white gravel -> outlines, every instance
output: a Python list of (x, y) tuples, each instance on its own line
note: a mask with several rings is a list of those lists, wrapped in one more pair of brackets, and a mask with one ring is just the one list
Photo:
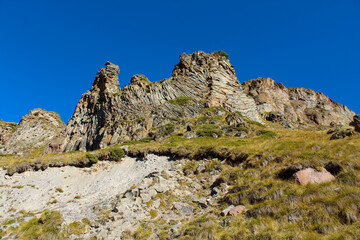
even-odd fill
[(125, 157), (121, 163), (109, 162), (100, 162), (94, 165), (90, 168), (79, 168), (67, 166), (60, 168), (49, 168), (44, 171), (30, 171), (20, 174), (15, 174), (11, 177), (5, 175), (5, 171), (0, 169), (0, 222), (10, 218), (12, 214), (21, 210), (35, 212), (39, 212), (45, 209), (60, 210), (67, 222), (76, 220), (80, 220), (85, 217), (90, 219), (94, 219), (98, 216), (91, 210), (96, 206), (99, 208), (108, 204), (119, 194), (125, 191), (133, 185), (139, 184), (145, 176), (156, 171), (160, 172), (171, 168), (171, 165), (167, 157), (161, 157), (153, 155), (149, 155), (144, 159), (138, 161), (134, 158)]

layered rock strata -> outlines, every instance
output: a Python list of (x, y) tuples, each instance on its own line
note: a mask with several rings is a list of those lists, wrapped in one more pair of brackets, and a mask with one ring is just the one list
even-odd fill
[(4, 145), (7, 140), (8, 140), (15, 131), (17, 127), (17, 123), (7, 122), (1, 121), (0, 119), (0, 145)]
[(4, 143), (4, 147), (2, 150), (3, 153), (15, 154), (25, 152), (30, 152), (35, 149), (49, 144), (50, 140), (55, 136), (59, 134), (65, 127), (65, 125), (58, 114), (54, 112), (49, 112), (45, 110), (39, 108), (31, 111), (21, 119), (20, 123), (15, 127), (12, 128), (13, 133), (9, 137), (5, 139)]
[(239, 112), (244, 116), (251, 120), (262, 122), (253, 99), (247, 96), (236, 77), (233, 67), (226, 58), (215, 54), (207, 54), (203, 52), (196, 52), (189, 55), (181, 54), (179, 64), (175, 66), (171, 77), (158, 82), (151, 82), (143, 75), (136, 75), (131, 79), (130, 84), (120, 90), (118, 76), (120, 70), (117, 65), (107, 62), (106, 67), (101, 69), (97, 74), (92, 88), (81, 97), (73, 115), (69, 121), (65, 131), (52, 142), (47, 152), (78, 150), (86, 151), (100, 148), (127, 140), (138, 140), (148, 136), (151, 129), (165, 124), (167, 118), (189, 118), (199, 115), (204, 108), (219, 106), (231, 112)]
[(323, 125), (327, 126), (332, 125), (347, 125), (353, 120), (354, 113), (345, 106), (335, 102), (325, 95), (310, 89), (301, 88), (287, 88), (281, 83), (275, 83), (271, 78), (256, 78), (242, 84), (242, 85), (246, 92), (253, 97), (257, 105), (259, 112), (266, 115), (270, 113), (279, 116), (283, 116), (285, 120), (289, 121), (295, 126)]

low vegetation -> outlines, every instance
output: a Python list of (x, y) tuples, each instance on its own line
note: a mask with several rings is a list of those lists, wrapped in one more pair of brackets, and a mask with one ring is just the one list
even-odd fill
[(34, 214), (24, 212), (25, 216), (15, 220), (11, 220), (14, 222), (7, 222), (2, 224), (2, 227), (9, 225), (5, 231), (0, 232), (0, 237), (11, 236), (16, 239), (67, 239), (71, 234), (79, 235), (83, 234), (89, 228), (90, 222), (88, 219), (84, 219), (80, 222), (76, 221), (68, 224), (64, 224), (64, 220), (62, 216), (59, 211), (44, 210), (38, 217), (34, 217), (27, 221), (24, 221), (24, 217), (28, 217)]
[(221, 50), (219, 50), (215, 52), (212, 53), (216, 55), (225, 57), (227, 60), (229, 58), (229, 54), (228, 54)]
[[(338, 239), (357, 239), (360, 234), (360, 151), (360, 136), (354, 135), (343, 139), (331, 140), (326, 129), (311, 130), (305, 129), (284, 130), (279, 124), (269, 122), (265, 125), (245, 119), (241, 124), (227, 125), (229, 113), (219, 108), (205, 109), (201, 115), (186, 122), (190, 127), (180, 124), (181, 119), (170, 119), (157, 130), (165, 132), (160, 140), (150, 137), (137, 141), (128, 141), (122, 144), (128, 148), (128, 156), (143, 156), (149, 153), (169, 156), (173, 159), (185, 158), (189, 160), (182, 166), (182, 174), (203, 183), (202, 187), (206, 189), (215, 187), (202, 179), (210, 179), (210, 173), (216, 170), (219, 174), (215, 184), (226, 184), (228, 190), (217, 204), (216, 209), (183, 225), (177, 236), (168, 228), (154, 224), (141, 223), (136, 231), (123, 233), (123, 239), (147, 239), (154, 232), (165, 239), (175, 236), (180, 239)], [(28, 234), (40, 238), (38, 234), (54, 239), (64, 237), (71, 232), (79, 233), (88, 226), (82, 222), (75, 222), (65, 227), (58, 223), (63, 220), (57, 213), (49, 212), (41, 217), (22, 223), (17, 227), (8, 227), (3, 236), (14, 233), (19, 235)], [(68, 164), (85, 160), (92, 164), (102, 160), (119, 161), (125, 156), (123, 149), (118, 145), (89, 153), (73, 152), (32, 157), (26, 159), (16, 156), (0, 156), (0, 164), (9, 168), (24, 161), (34, 163), (36, 159), (46, 163), (56, 161)], [(336, 177), (333, 182), (301, 186), (290, 179), (296, 170), (311, 167), (318, 170), (325, 168)], [(241, 205), (248, 207), (247, 212), (239, 216), (220, 216), (220, 211), (231, 205)], [(157, 194), (156, 199), (160, 200), (159, 209), (170, 209), (175, 197), (169, 192)], [(151, 221), (159, 221), (158, 213), (149, 201), (148, 206)], [(206, 162), (203, 171), (198, 171), (199, 160)], [(181, 105), (186, 99), (176, 99), (171, 103)], [(241, 135), (228, 135), (229, 132), (245, 133), (245, 137)], [(196, 132), (196, 136), (190, 137), (185, 136), (190, 132)], [(74, 199), (80, 199), (81, 195), (76, 195)]]
[(180, 96), (182, 97), (178, 97), (174, 99), (168, 101), (168, 102), (173, 104), (175, 105), (182, 106), (186, 106), (184, 105), (189, 104), (187, 103), (193, 99), (190, 97), (184, 96)]

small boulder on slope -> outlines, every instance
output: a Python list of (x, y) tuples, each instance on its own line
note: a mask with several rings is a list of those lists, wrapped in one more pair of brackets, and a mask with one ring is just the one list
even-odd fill
[(297, 172), (293, 175), (295, 179), (295, 181), (301, 185), (305, 185), (309, 183), (312, 184), (316, 183), (320, 183), (332, 181), (332, 180), (336, 178), (329, 172), (324, 168), (323, 167), (321, 171), (318, 171), (312, 168), (307, 168)]

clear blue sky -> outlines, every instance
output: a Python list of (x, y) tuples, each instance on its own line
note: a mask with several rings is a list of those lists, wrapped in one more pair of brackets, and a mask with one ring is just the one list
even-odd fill
[(174, 65), (178, 63), (180, 53), (190, 53), (199, 49), (209, 53), (220, 49), (230, 54), (230, 61), (234, 66), (240, 82), (259, 77), (270, 77), (288, 87), (301, 86), (325, 93), (334, 100), (346, 105), (355, 112), (360, 113), (359, 97), (360, 81), (360, 0), (306, 0), (296, 1), (282, 0), (214, 1), (210, 0), (202, 1), (159, 1), (71, 0), (54, 1), (44, 0), (0, 0), (0, 57), (1, 100), (0, 120), (17, 122), (32, 109), (40, 107), (50, 111), (57, 111), (65, 122), (70, 118), (81, 95), (91, 87), (96, 73), (108, 60), (119, 65), (121, 70), (119, 77), (121, 86), (127, 85), (133, 74), (145, 74), (152, 82), (170, 77)]

